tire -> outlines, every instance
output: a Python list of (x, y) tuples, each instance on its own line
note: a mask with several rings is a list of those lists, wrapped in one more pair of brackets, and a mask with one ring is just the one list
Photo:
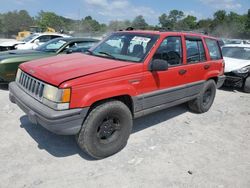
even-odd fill
[(119, 101), (112, 100), (101, 104), (95, 107), (89, 114), (84, 122), (81, 130), (76, 137), (77, 142), (80, 148), (85, 152), (92, 157), (96, 159), (101, 159), (112, 155), (118, 152), (123, 149), (126, 145), (132, 129), (133, 121), (131, 112), (127, 106), (123, 103)]
[(208, 111), (212, 105), (216, 94), (216, 84), (214, 80), (210, 80), (206, 81), (202, 90), (200, 94), (197, 98), (193, 100), (188, 102), (188, 106), (190, 110), (196, 113), (204, 113)]
[(249, 93), (250, 93), (250, 76), (248, 76), (245, 81), (243, 88), (244, 92)]

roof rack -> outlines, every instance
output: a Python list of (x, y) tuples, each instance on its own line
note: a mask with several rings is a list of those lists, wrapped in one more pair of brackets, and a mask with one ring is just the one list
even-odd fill
[(161, 28), (157, 30), (160, 32), (178, 32), (193, 33), (198, 33), (208, 35), (208, 32), (206, 31), (200, 31), (186, 30), (172, 30), (169, 28)]
[(124, 30), (129, 31), (131, 31), (135, 29), (133, 27), (129, 27)]

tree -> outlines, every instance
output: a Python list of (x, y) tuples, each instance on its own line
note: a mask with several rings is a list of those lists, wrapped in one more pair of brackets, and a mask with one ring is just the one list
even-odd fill
[(132, 23), (128, 20), (122, 21), (118, 21), (114, 20), (116, 21), (110, 21), (109, 26), (108, 26), (111, 31), (117, 31), (123, 29), (127, 29), (125, 28), (131, 27)]
[(197, 18), (193, 16), (189, 15), (188, 16), (176, 23), (176, 24), (175, 28), (181, 30), (192, 30), (197, 29)]
[(170, 21), (174, 24), (175, 24), (179, 21), (184, 17), (184, 13), (182, 11), (176, 10), (171, 10), (168, 17)]
[(48, 28), (46, 27), (51, 27), (58, 31), (61, 31), (59, 30), (64, 29), (64, 23), (60, 16), (59, 16), (53, 12), (48, 12), (40, 11), (36, 19), (38, 26), (44, 29)]
[(178, 28), (179, 26), (177, 25), (179, 21), (183, 18), (184, 18), (184, 13), (182, 11), (176, 10), (171, 10), (168, 15), (164, 13), (165, 14), (162, 14), (159, 18), (159, 22), (162, 27), (167, 29), (172, 30)]
[(221, 23), (225, 21), (227, 14), (226, 16), (226, 11), (224, 10), (217, 10), (219, 11), (215, 12), (213, 16), (214, 16), (214, 22), (219, 23)]
[(250, 33), (250, 9), (248, 9), (248, 12), (246, 18), (246, 31), (247, 29)]
[(148, 25), (145, 20), (143, 16), (141, 15), (140, 15), (136, 17), (135, 18), (132, 23), (132, 27), (138, 29), (142, 29), (142, 30), (147, 28)]
[(101, 27), (101, 26), (98, 21), (97, 21), (90, 16), (85, 17), (82, 21), (82, 28), (83, 32), (95, 32), (100, 31)]
[(205, 32), (210, 33), (211, 29), (210, 30), (213, 21), (211, 20), (213, 19), (203, 19), (199, 20), (197, 24), (197, 28), (204, 31)]
[(27, 11), (23, 10), (18, 11), (8, 12), (7, 13), (2, 15), (3, 19), (2, 23), (3, 25), (3, 32), (7, 34), (10, 38), (11, 35), (15, 35), (21, 30), (27, 29), (33, 24), (33, 20), (31, 16), (29, 15)]
[(165, 13), (163, 14), (159, 17), (159, 23), (161, 26), (161, 27), (169, 29), (169, 30), (173, 28), (173, 24), (172, 23), (168, 17), (168, 15), (166, 15)]

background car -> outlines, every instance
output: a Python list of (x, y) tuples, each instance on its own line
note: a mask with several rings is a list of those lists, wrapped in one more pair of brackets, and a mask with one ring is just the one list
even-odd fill
[(14, 50), (17, 49), (34, 49), (43, 44), (53, 39), (58, 38), (66, 38), (71, 36), (63, 34), (57, 33), (35, 33), (33, 34), (32, 34), (22, 40), (18, 41), (19, 40), (14, 40), (1, 43), (0, 44), (0, 51)]
[(89, 38), (58, 38), (50, 41), (40, 46), (34, 50), (13, 50), (5, 52), (1, 52), (0, 55), (0, 84), (3, 83), (7, 83), (14, 80), (15, 78), (16, 72), (19, 65), (20, 64), (24, 62), (32, 60), (46, 57), (55, 56), (59, 54), (66, 54), (78, 52), (84, 52), (97, 43), (100, 40)]
[(250, 93), (250, 45), (243, 44), (240, 44), (236, 45), (226, 45), (222, 48), (222, 52), (224, 57), (225, 63), (225, 71), (226, 79), (223, 85), (236, 87), (240, 88), (243, 88), (244, 91)]

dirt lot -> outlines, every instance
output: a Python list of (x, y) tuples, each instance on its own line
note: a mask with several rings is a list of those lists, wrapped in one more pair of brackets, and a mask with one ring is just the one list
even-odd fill
[(216, 187), (220, 188), (237, 187), (250, 187), (250, 95), (237, 91), (218, 90), (215, 102), (211, 110), (207, 113), (200, 115), (190, 113), (184, 105), (165, 110), (137, 120), (127, 146), (124, 150), (112, 157), (98, 161), (92, 160), (79, 150), (72, 136), (58, 136), (51, 133), (39, 126), (32, 125), (21, 110), (8, 101), (8, 91), (1, 87), (0, 92), (0, 99), (1, 103), (0, 116), (0, 187), (4, 188), (9, 187), (73, 187), (138, 187)]

